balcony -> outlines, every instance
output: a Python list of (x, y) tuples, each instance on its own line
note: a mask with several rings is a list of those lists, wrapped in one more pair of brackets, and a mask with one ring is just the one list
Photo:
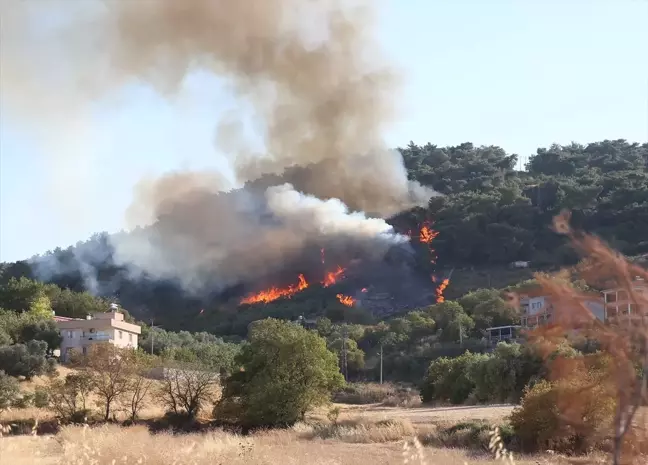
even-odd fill
[(84, 336), (79, 339), (83, 343), (104, 342), (107, 342), (111, 340), (111, 338), (109, 335), (91, 334), (85, 334)]

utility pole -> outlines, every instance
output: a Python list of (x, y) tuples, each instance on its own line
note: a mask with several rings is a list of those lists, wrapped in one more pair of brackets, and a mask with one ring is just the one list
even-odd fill
[(348, 376), (347, 365), (347, 349), (346, 345), (347, 331), (346, 322), (343, 326), (343, 345), (342, 350), (343, 360), (342, 365), (343, 363), (343, 373), (345, 381), (348, 381), (347, 376)]
[(153, 351), (154, 349), (154, 329), (156, 328), (160, 328), (159, 326), (155, 326), (154, 324), (154, 320), (152, 317), (151, 322), (151, 327), (150, 325), (151, 330), (150, 335), (151, 333), (151, 355), (155, 354), (154, 353)]
[(381, 341), (380, 348), (380, 383), (382, 386), (383, 382), (383, 345)]

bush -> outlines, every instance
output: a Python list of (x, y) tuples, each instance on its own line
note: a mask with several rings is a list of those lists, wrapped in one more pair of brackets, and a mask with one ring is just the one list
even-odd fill
[(20, 390), (18, 382), (15, 378), (7, 375), (4, 371), (0, 371), (0, 412), (12, 407), (19, 398), (20, 394)]
[(270, 319), (252, 323), (248, 340), (237, 359), (237, 365), (243, 367), (226, 380), (223, 397), (214, 411), (216, 417), (249, 428), (292, 425), (303, 418), (310, 408), (330, 402), (331, 393), (342, 386), (344, 381), (340, 373), (336, 355), (327, 349), (325, 340), (316, 334), (294, 323)]
[(17, 398), (13, 404), (14, 409), (15, 408), (22, 409), (30, 408), (33, 404), (33, 394), (29, 393), (23, 393), (22, 395)]
[(33, 403), (35, 407), (40, 408), (45, 408), (49, 407), (49, 393), (45, 390), (40, 388), (36, 388), (34, 392)]
[(325, 425), (315, 425), (312, 430), (304, 435), (311, 439), (335, 439), (343, 442), (352, 443), (382, 443), (396, 441), (411, 437), (415, 435), (415, 429), (409, 420), (391, 419), (386, 420), (372, 421), (364, 419), (349, 419)]
[(511, 416), (511, 424), (525, 451), (536, 451), (550, 449), (558, 451), (583, 453), (603, 444), (610, 435), (616, 404), (616, 400), (612, 392), (587, 373), (575, 372), (568, 378), (553, 382), (543, 380), (526, 390), (519, 407), (514, 410)]
[(434, 401), (449, 402), (453, 404), (460, 404), (466, 402), (476, 385), (469, 375), (473, 365), (484, 362), (489, 356), (482, 354), (474, 354), (470, 352), (466, 352), (460, 356), (455, 358), (442, 357), (431, 362), (421, 388), (421, 397), (424, 402), (432, 402)]
[(383, 402), (391, 396), (395, 395), (398, 392), (396, 386), (389, 384), (367, 383), (349, 383), (340, 390), (334, 393), (333, 397), (333, 401), (337, 403), (356, 405), (363, 405), (379, 403)]
[(8, 375), (17, 377), (22, 375), (27, 379), (47, 373), (50, 373), (55, 365), (46, 356), (48, 346), (45, 341), (32, 340), (24, 344), (17, 344), (9, 346), (0, 347), (0, 370), (5, 371)]
[(531, 348), (515, 344), (499, 343), (493, 352), (486, 357), (482, 357), (470, 366), (468, 376), (475, 385), (474, 390), (471, 394), (471, 398), (476, 402), (486, 403), (503, 402), (517, 402), (522, 397), (525, 388), (529, 382), (533, 382), (542, 375), (542, 360), (534, 354)]

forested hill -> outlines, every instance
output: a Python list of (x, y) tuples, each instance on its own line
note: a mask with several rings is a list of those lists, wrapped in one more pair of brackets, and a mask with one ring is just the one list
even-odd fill
[[(575, 144), (538, 149), (530, 158), (525, 171), (516, 170), (518, 157), (498, 147), (477, 147), (469, 143), (453, 147), (421, 146), (413, 144), (401, 149), (410, 177), (432, 187), (444, 195), (432, 198), (427, 207), (402, 214), (391, 220), (399, 231), (415, 230), (423, 221), (431, 221), (439, 234), (434, 243), (439, 265), (444, 268), (498, 268), (517, 260), (531, 261), (535, 268), (573, 263), (576, 257), (564, 240), (550, 230), (551, 218), (562, 209), (571, 209), (574, 224), (606, 239), (617, 249), (629, 255), (648, 253), (648, 144), (631, 144), (624, 140), (605, 141), (584, 145)], [(63, 288), (82, 291), (88, 283), (80, 269), (89, 265), (83, 258), (84, 250), (93, 249), (92, 258), (100, 257), (101, 263), (90, 263), (96, 270), (98, 289), (107, 297), (116, 298), (138, 318), (154, 316), (166, 322), (168, 329), (181, 328), (192, 329), (192, 324), (226, 334), (232, 332), (245, 333), (246, 324), (261, 314), (290, 317), (300, 314), (320, 314), (328, 309), (314, 290), (288, 302), (274, 302), (257, 311), (210, 312), (209, 321), (193, 321), (201, 308), (210, 308), (209, 299), (188, 299), (175, 285), (140, 278), (135, 282), (123, 269), (113, 266), (110, 246), (106, 234), (98, 234), (89, 241), (67, 249), (48, 252), (56, 257), (65, 273), (53, 277), (52, 281)], [(27, 261), (2, 264), (2, 283), (21, 276), (36, 278)], [(421, 256), (421, 262), (429, 262), (429, 256)]]
[(418, 146), (413, 144), (401, 150), (411, 177), (427, 185), (431, 185), (446, 196), (433, 198), (424, 214), (434, 220), (434, 228), (440, 233), (435, 243), (440, 260), (451, 265), (480, 265), (503, 264), (516, 260), (529, 260), (537, 263), (566, 263), (574, 258), (562, 239), (549, 229), (552, 217), (562, 209), (571, 209), (574, 224), (602, 236), (616, 248), (630, 255), (648, 252), (648, 144), (631, 144), (622, 139), (582, 145), (576, 144), (538, 149), (536, 154), (530, 158), (525, 171), (514, 171), (517, 158), (496, 147), (476, 147), (468, 143), (455, 147), (440, 148), (433, 145)]

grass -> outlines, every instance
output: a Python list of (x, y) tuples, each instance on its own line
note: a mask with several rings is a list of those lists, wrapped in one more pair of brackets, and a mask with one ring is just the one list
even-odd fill
[[(412, 457), (407, 464), (487, 465), (504, 462), (485, 455), (473, 456), (459, 450), (424, 448), (416, 448), (411, 441), (366, 444), (345, 442), (332, 439), (305, 439), (299, 429), (263, 432), (250, 437), (242, 437), (218, 431), (206, 434), (185, 435), (151, 434), (143, 427), (124, 428), (112, 425), (108, 425), (95, 428), (67, 427), (56, 437), (38, 437), (28, 436), (4, 438), (0, 441), (0, 462), (15, 465), (115, 465), (119, 464), (182, 465), (268, 465), (272, 464), (293, 465), (381, 465), (404, 464), (404, 459)], [(564, 463), (558, 457), (532, 457), (515, 461), (520, 465)]]

